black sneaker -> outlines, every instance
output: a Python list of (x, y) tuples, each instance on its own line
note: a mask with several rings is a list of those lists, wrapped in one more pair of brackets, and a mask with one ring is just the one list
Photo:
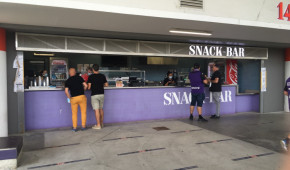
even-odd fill
[(209, 118), (214, 119), (219, 119), (220, 117), (221, 116), (211, 115), (211, 117)]
[(87, 130), (87, 127), (83, 127), (82, 126), (81, 131), (83, 131)]
[(202, 117), (197, 119), (199, 120), (198, 121), (204, 122), (208, 122), (208, 120), (207, 120)]
[(191, 113), (189, 119), (192, 120), (193, 120), (193, 115)]

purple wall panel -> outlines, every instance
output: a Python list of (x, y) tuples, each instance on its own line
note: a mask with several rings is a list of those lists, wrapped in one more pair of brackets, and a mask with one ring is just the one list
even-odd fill
[(17, 159), (17, 150), (15, 149), (4, 149), (2, 150), (1, 148), (0, 153), (0, 160), (16, 159)]
[(236, 96), (236, 113), (243, 112), (248, 112), (250, 111), (259, 112), (260, 99), (258, 94), (254, 95), (244, 95)]
[[(105, 116), (104, 123), (110, 123), (146, 120), (159, 119), (178, 118), (189, 117), (189, 106), (191, 99), (190, 88), (186, 88), (149, 88), (127, 89), (119, 89), (105, 90), (105, 103), (104, 108)], [(66, 127), (72, 126), (71, 117), (71, 110), (70, 105), (66, 101), (66, 97), (63, 91), (31, 91), (29, 92), (25, 92), (25, 107), (26, 129), (27, 130)], [(255, 111), (256, 108), (254, 107), (253, 102), (257, 102), (255, 97), (249, 96), (243, 96), (243, 98), (238, 98), (241, 96), (236, 96), (236, 86), (224, 86), (222, 94), (221, 114), (233, 114), (237, 112), (236, 109), (246, 111)], [(203, 109), (203, 114), (208, 115), (215, 113), (215, 106), (212, 102), (207, 87), (206, 90), (206, 97)], [(90, 92), (87, 92), (88, 100), (87, 124), (91, 125), (96, 123), (95, 116), (90, 103), (91, 101), (89, 96)], [(78, 125), (80, 125), (80, 113), (78, 119)], [(235, 106), (240, 103), (244, 106)]]

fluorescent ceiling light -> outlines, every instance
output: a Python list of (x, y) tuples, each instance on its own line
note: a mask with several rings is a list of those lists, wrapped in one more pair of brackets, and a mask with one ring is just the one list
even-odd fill
[(183, 34), (195, 35), (204, 36), (212, 36), (212, 33), (204, 31), (189, 30), (181, 29), (170, 29), (169, 31), (170, 33)]
[(39, 53), (34, 53), (34, 56), (54, 56), (54, 54), (50, 53), (51, 54)]

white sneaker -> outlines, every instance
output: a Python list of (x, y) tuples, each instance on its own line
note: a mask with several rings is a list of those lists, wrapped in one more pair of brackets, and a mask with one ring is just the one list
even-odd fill
[(102, 122), (101, 125), (102, 129), (104, 126), (104, 124)]
[(281, 146), (284, 151), (288, 151), (288, 150), (285, 140), (281, 140), (280, 142)]
[(97, 130), (101, 129), (101, 126), (100, 126), (95, 125), (91, 128)]

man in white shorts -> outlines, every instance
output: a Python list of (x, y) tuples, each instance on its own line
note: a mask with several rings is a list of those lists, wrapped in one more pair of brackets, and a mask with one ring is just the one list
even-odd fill
[(93, 109), (94, 109), (97, 123), (96, 125), (91, 128), (95, 129), (101, 129), (103, 126), (104, 113), (103, 109), (104, 99), (104, 87), (108, 87), (108, 83), (105, 76), (104, 75), (99, 73), (99, 65), (95, 64), (94, 64), (92, 68), (93, 70), (93, 74), (89, 76), (88, 81), (88, 89), (91, 90), (91, 102)]

